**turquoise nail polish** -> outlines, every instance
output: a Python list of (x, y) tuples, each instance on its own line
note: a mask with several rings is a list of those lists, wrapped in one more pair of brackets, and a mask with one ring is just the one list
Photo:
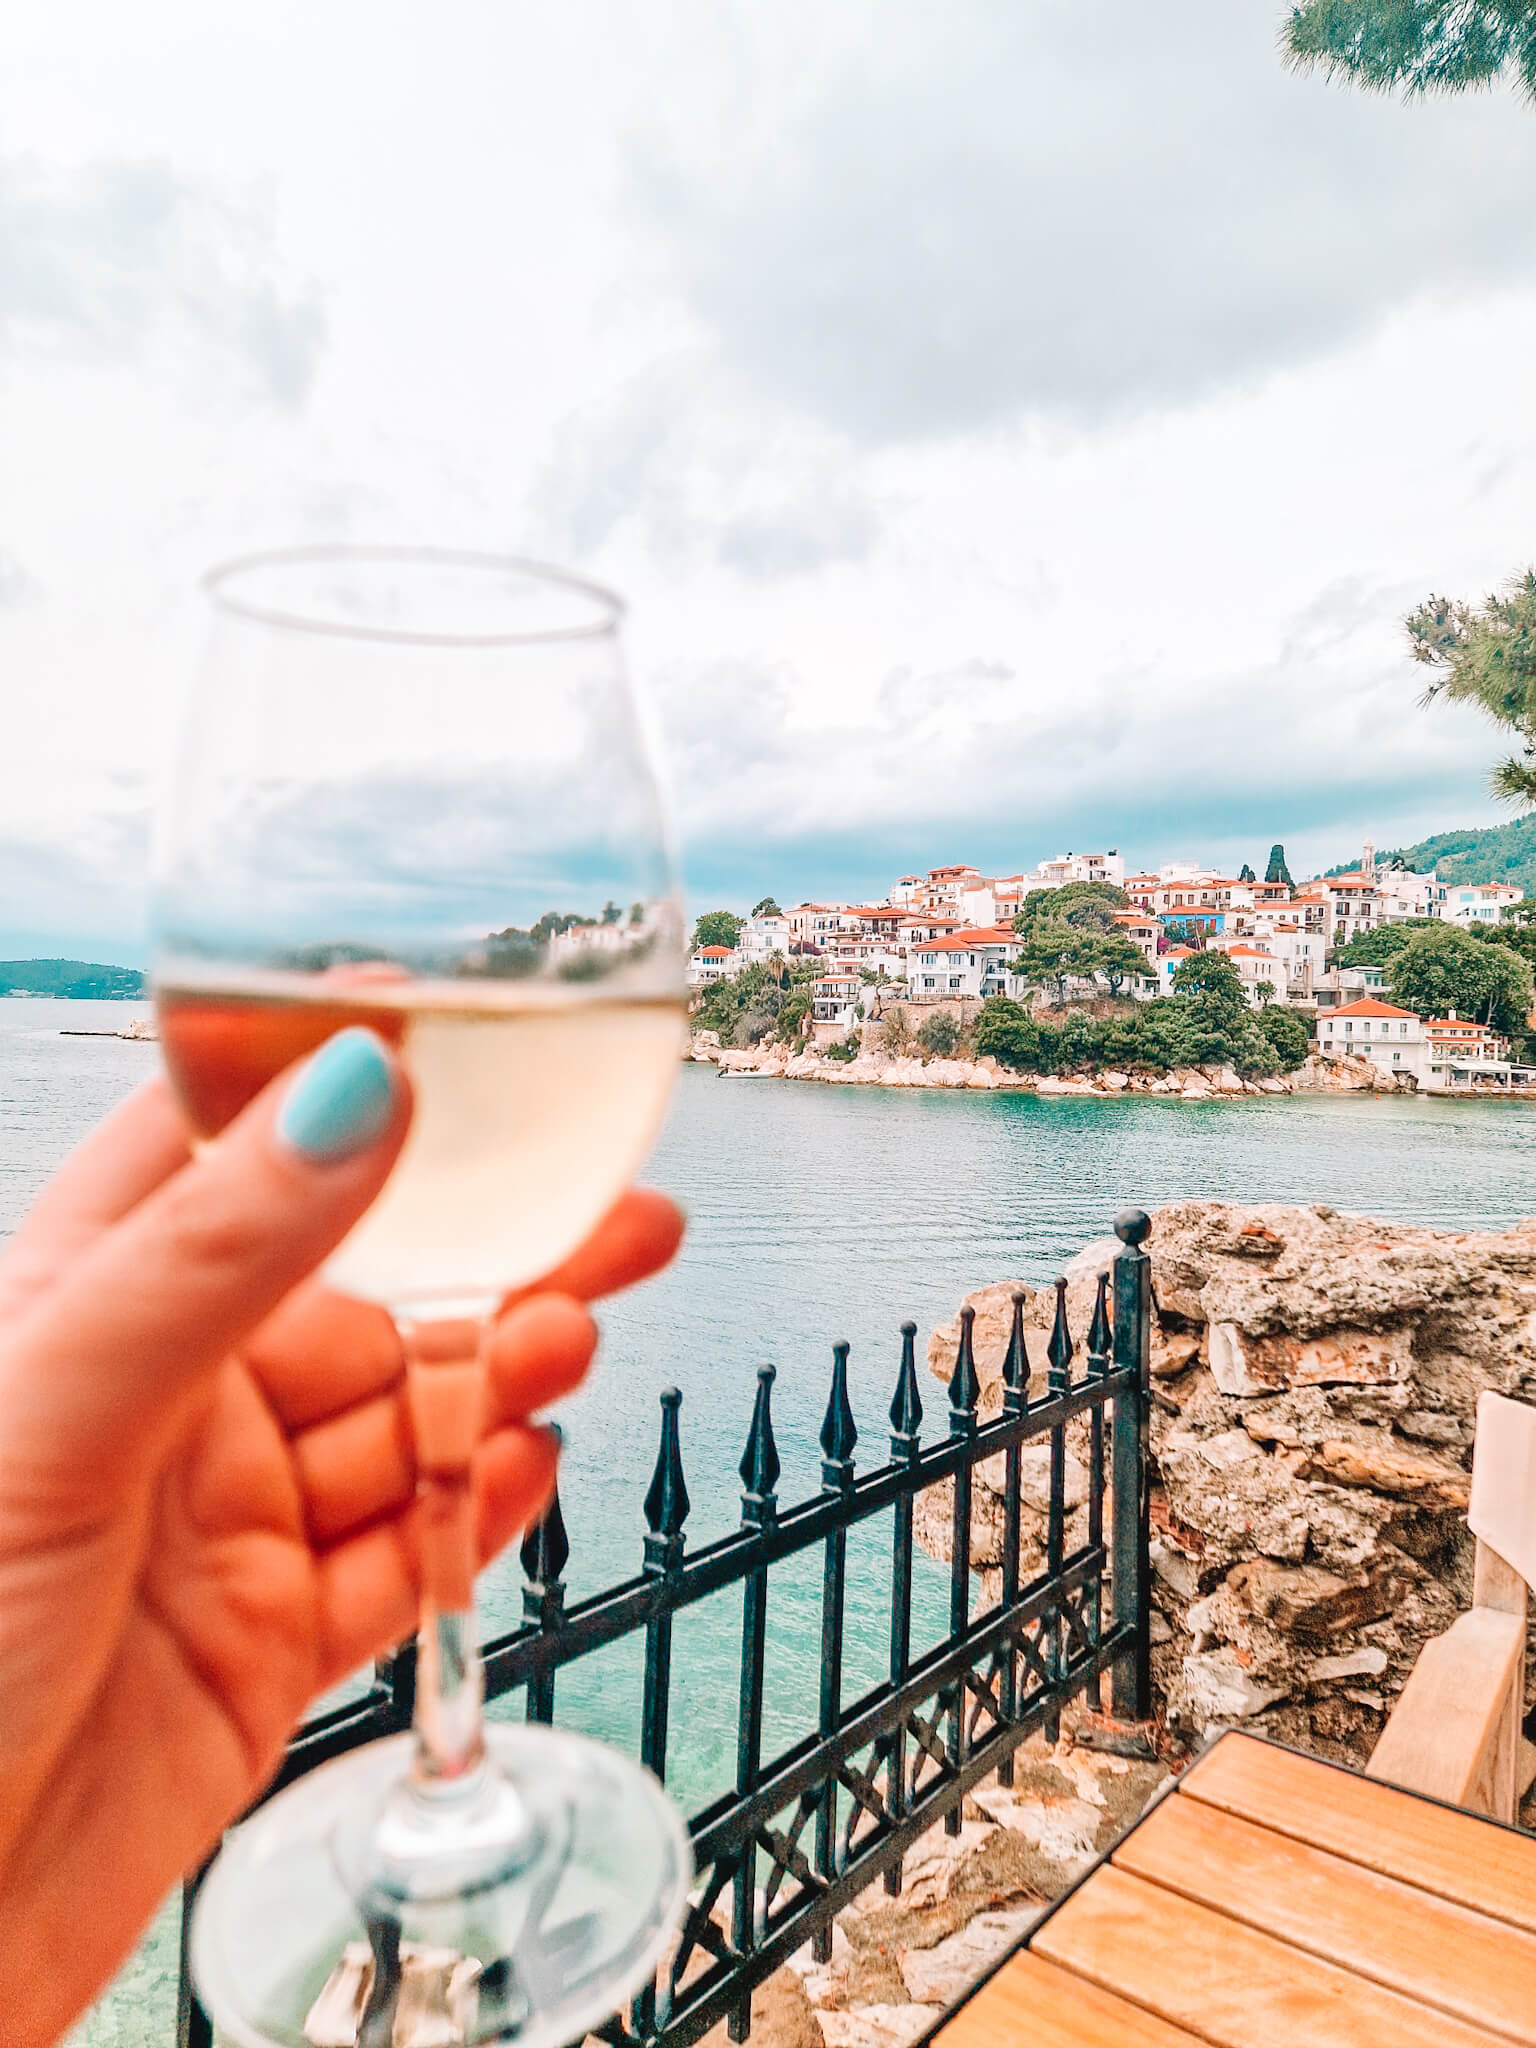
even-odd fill
[(293, 1081), (277, 1118), (278, 1135), (315, 1164), (331, 1164), (347, 1159), (374, 1142), (388, 1126), (394, 1109), (395, 1088), (393, 1072), (381, 1040), (368, 1029), (353, 1026), (338, 1033), (314, 1054)]

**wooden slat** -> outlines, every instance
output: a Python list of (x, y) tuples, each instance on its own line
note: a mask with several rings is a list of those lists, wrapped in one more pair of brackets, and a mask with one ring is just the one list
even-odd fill
[(1237, 1734), (1223, 1737), (1182, 1780), (1179, 1797), (1192, 1797), (1514, 1925), (1536, 1933), (1536, 1840), (1430, 1803), (1338, 1768)]
[(1506, 2048), (1501, 2037), (1423, 2005), (1119, 1869), (1103, 1867), (1040, 1926), (1031, 1944), (1035, 1951), (1221, 2048)]
[(1536, 2045), (1536, 1937), (1190, 1798), (1168, 1798), (1114, 1851), (1114, 1865), (1387, 1987), (1518, 2041)]
[(1526, 1630), (1524, 1614), (1476, 1607), (1424, 1646), (1366, 1767), (1367, 1775), (1509, 1823), (1515, 1819)]
[(1197, 2037), (1037, 1956), (1022, 1952), (1011, 1959), (934, 2038), (944, 2048), (1201, 2048)]

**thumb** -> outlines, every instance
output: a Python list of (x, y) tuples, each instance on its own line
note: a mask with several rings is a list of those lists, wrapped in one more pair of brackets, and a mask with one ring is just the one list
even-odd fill
[(275, 1079), (219, 1137), (100, 1238), (0, 1346), (0, 1412), (6, 1416), (6, 1463), (37, 1474), (66, 1472), (89, 1493), (114, 1492), (137, 1470), (140, 1453), (157, 1442), (180, 1397), (215, 1368), (338, 1243), (380, 1191), (403, 1143), (412, 1107), (409, 1082), (384, 1043), (371, 1031), (352, 1027), (334, 1036), (300, 1067)]

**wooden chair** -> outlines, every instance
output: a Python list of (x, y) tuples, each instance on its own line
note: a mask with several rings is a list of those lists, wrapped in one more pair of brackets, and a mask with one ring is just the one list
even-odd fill
[(1502, 1821), (1514, 1821), (1520, 1799), (1536, 1775), (1536, 1749), (1522, 1737), (1522, 1723), (1528, 1587), (1536, 1587), (1536, 1407), (1485, 1391), (1479, 1399), (1468, 1524), (1477, 1539), (1473, 1607), (1446, 1632), (1425, 1645), (1365, 1770), (1368, 1775)]

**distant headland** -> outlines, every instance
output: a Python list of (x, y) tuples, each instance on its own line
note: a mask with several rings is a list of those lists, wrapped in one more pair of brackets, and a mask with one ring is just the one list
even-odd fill
[(148, 994), (147, 976), (140, 969), (69, 959), (0, 960), (0, 995), (31, 996), (89, 1000), (116, 999), (145, 999)]

